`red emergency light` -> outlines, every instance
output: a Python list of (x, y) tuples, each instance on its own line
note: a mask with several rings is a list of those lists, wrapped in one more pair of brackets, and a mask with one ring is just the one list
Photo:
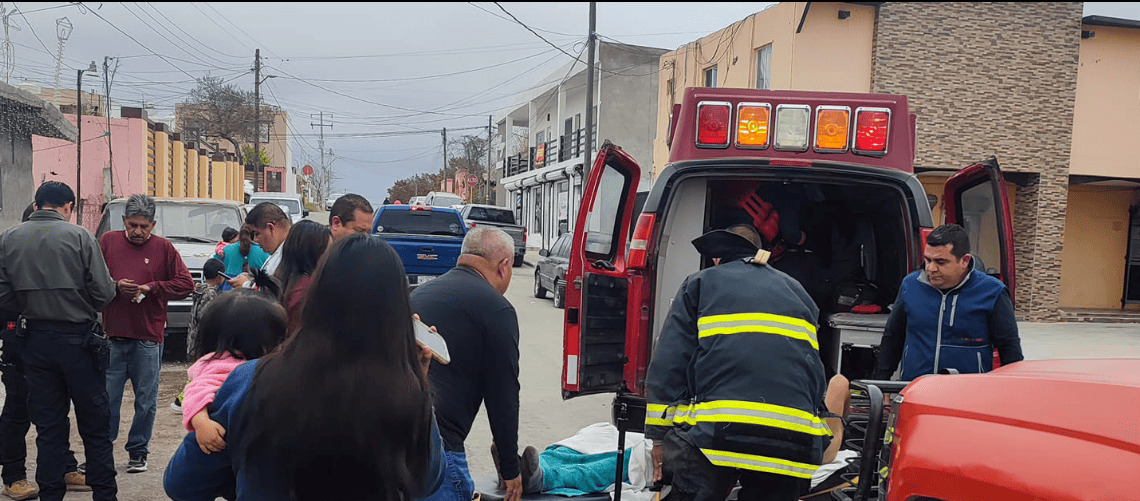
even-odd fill
[(856, 128), (852, 148), (853, 152), (862, 155), (882, 156), (886, 155), (889, 136), (890, 110), (886, 108), (857, 108), (855, 115)]
[(729, 144), (731, 127), (731, 102), (700, 102), (698, 106), (697, 138), (696, 143), (698, 147), (707, 148), (727, 148)]

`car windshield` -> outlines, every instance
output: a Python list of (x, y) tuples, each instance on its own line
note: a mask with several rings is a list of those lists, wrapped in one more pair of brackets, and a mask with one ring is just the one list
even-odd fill
[(274, 198), (265, 198), (251, 197), (250, 201), (250, 205), (256, 205), (263, 202), (270, 202), (275, 204), (282, 208), (283, 211), (290, 214), (300, 214), (301, 212), (300, 202), (296, 199)]
[[(157, 202), (156, 207), (156, 226), (152, 233), (173, 240), (213, 242), (220, 241), (222, 232), (228, 227), (239, 229), (242, 224), (241, 212), (235, 207), (207, 204)], [(107, 205), (107, 231), (124, 230), (122, 218), (125, 207), (123, 203)]]
[(462, 235), (462, 226), (456, 214), (449, 212), (398, 210), (385, 210), (380, 216), (376, 231), (382, 233), (398, 233), (444, 235)]
[(468, 217), (471, 219), (487, 221), (506, 224), (514, 224), (514, 212), (508, 209), (503, 209), (479, 207), (471, 207)]
[(454, 195), (436, 195), (432, 200), (432, 205), (436, 207), (449, 207), (453, 205), (462, 204), (463, 200), (459, 197)]

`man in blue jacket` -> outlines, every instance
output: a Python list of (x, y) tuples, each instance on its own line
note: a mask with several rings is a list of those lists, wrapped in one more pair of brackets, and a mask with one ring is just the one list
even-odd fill
[(887, 323), (882, 342), (875, 379), (889, 379), (901, 362), (900, 380), (912, 380), (922, 375), (937, 373), (943, 369), (955, 369), (961, 373), (983, 373), (993, 369), (993, 350), (997, 350), (1001, 365), (1007, 365), (1023, 359), (1014, 311), (1009, 292), (1003, 282), (974, 269), (968, 235), (960, 225), (951, 224), (938, 227), (927, 237), (924, 255), (925, 268), (909, 275), (904, 279)]

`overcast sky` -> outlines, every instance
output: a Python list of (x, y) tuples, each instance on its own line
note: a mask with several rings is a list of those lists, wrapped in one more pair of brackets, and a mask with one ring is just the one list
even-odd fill
[[(60, 2), (3, 2), (10, 14), (16, 7), (23, 13), (11, 16), (8, 35), (16, 55), (10, 84), (28, 81), (47, 87), (53, 86), (57, 52), (56, 20), (65, 16), (74, 27), (64, 47), (60, 87), (72, 88), (75, 68), (86, 67), (93, 59), (101, 69), (104, 56), (120, 58), (111, 93), (113, 103), (131, 106), (152, 103), (151, 117), (172, 116), (174, 104), (183, 100), (196, 79), (208, 74), (253, 88), (253, 49), (262, 49), (262, 76), (275, 75), (261, 87), (266, 103), (283, 107), (291, 116), (295, 165), (319, 164), (314, 113), (331, 113), (333, 127), (325, 129), (326, 160), (340, 179), (333, 184), (336, 191), (353, 191), (379, 203), (394, 181), (417, 172), (435, 172), (443, 165), (441, 127), (449, 128), (449, 135), (486, 133), (487, 116), (500, 114), (520, 94), (582, 51), (588, 27), (588, 3), (371, 3), (83, 3), (87, 8)], [(604, 40), (671, 49), (718, 30), (759, 11), (772, 3), (597, 3), (597, 32)], [(1140, 3), (1097, 3), (1084, 3), (1085, 14), (1140, 19)], [(562, 50), (558, 50), (510, 18), (511, 14)], [(95, 89), (102, 84), (93, 78), (84, 83)]]

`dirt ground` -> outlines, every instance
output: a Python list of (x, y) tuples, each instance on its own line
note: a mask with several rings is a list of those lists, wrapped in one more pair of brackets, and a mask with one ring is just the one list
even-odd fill
[[(186, 433), (181, 424), (181, 414), (171, 410), (170, 405), (185, 385), (187, 364), (164, 362), (162, 367), (157, 410), (153, 435), (149, 445), (148, 471), (141, 473), (126, 473), (127, 454), (125, 450), (126, 438), (133, 416), (133, 392), (128, 381), (124, 394), (119, 434), (114, 444), (114, 454), (119, 492), (118, 499), (122, 501), (145, 501), (170, 499), (163, 493), (162, 480), (168, 461), (181, 442)], [(36, 465), (36, 433), (34, 425), (27, 435), (28, 458), (26, 464), (29, 479), (34, 480)], [(71, 412), (71, 445), (80, 464), (85, 461), (81, 439), (74, 423), (74, 413)], [(64, 498), (68, 501), (91, 500), (91, 492), (68, 492)], [(10, 500), (5, 495), (0, 500)], [(0, 396), (4, 388), (0, 386)]]

